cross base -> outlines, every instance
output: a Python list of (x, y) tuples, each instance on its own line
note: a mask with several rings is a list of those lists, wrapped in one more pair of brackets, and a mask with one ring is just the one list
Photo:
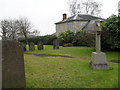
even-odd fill
[(105, 53), (101, 52), (92, 52), (92, 61), (90, 62), (90, 66), (92, 69), (99, 70), (109, 70), (109, 67), (108, 67)]

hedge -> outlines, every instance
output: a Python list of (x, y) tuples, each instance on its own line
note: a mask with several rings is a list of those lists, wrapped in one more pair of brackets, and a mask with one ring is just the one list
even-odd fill
[(44, 45), (52, 45), (53, 44), (53, 40), (57, 38), (55, 35), (47, 35), (43, 36), (39, 36), (25, 39), (19, 39), (20, 42), (28, 44), (26, 43), (28, 43), (32, 42), (36, 44), (40, 42), (43, 42)]

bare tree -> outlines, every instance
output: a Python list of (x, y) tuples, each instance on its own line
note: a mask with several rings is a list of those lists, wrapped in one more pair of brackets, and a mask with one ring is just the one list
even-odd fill
[(69, 7), (71, 15), (75, 15), (77, 12), (77, 0), (72, 0), (74, 1), (70, 2)]
[(8, 38), (11, 38), (13, 40), (17, 40), (19, 31), (18, 20), (11, 20), (9, 23), (10, 29), (9, 27), (9, 31), (10, 37)]
[(26, 38), (28, 38), (28, 36), (31, 32), (32, 26), (30, 22), (29, 22), (27, 18), (22, 17), (22, 19), (21, 17), (18, 21), (19, 25), (18, 23), (19, 27), (19, 35), (22, 35)]
[(69, 5), (69, 10), (71, 15), (80, 14), (94, 15), (98, 16), (100, 14), (101, 10), (100, 11), (101, 4), (97, 2), (96, 2), (93, 0), (78, 0), (80, 1), (76, 0), (71, 0), (73, 1), (70, 0), (68, 1)]
[(12, 20), (5, 20), (1, 21), (0, 25), (1, 29), (0, 33), (2, 34), (2, 40), (9, 40), (7, 39), (12, 40), (16, 40), (21, 37), (28, 38), (30, 36), (37, 36), (40, 32), (37, 30), (32, 30), (32, 24), (31, 24), (29, 20), (28, 22), (28, 19), (23, 17), (18, 19)]
[(39, 32), (36, 28), (32, 33), (34, 36), (38, 36), (40, 34), (40, 30)]
[(1, 26), (2, 40), (9, 40), (7, 39), (12, 40), (16, 40), (17, 35), (18, 31), (18, 24), (17, 26), (18, 22), (17, 21), (11, 20), (3, 20), (2, 22), (1, 20), (0, 26)]
[(3, 40), (5, 40), (9, 37), (8, 33), (9, 31), (8, 27), (9, 29), (9, 22), (7, 20), (3, 20), (3, 22), (2, 20), (0, 24), (1, 28), (1, 32), (0, 33), (3, 35), (1, 35)]
[(37, 30), (32, 30), (32, 26), (33, 27), (29, 20), (27, 18), (23, 17), (18, 20), (19, 25), (18, 23), (19, 29), (19, 36), (24, 36), (25, 39), (26, 37), (26, 42), (28, 45), (28, 41), (27, 38), (30, 37), (37, 36), (40, 32)]

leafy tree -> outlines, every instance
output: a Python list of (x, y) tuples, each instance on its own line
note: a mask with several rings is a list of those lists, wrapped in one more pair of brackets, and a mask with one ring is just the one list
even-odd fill
[(112, 36), (116, 36), (116, 35), (120, 34), (120, 31), (118, 27), (118, 20), (119, 20), (117, 16), (115, 15), (113, 15), (108, 18), (107, 19), (105, 23), (104, 22), (105, 25), (104, 26), (107, 30), (111, 32)]
[(106, 22), (102, 23), (103, 28), (102, 37), (102, 47), (105, 51), (105, 49), (114, 50), (120, 49), (120, 35), (119, 37), (120, 33), (120, 27), (119, 29), (120, 21), (120, 20), (118, 16), (114, 15), (110, 16), (109, 18), (107, 18)]

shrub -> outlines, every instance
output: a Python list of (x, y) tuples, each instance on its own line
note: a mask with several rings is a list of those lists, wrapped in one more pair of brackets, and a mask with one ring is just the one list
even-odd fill
[(74, 46), (72, 45), (77, 46), (95, 46), (95, 34), (93, 32), (89, 32), (81, 30), (80, 30), (75, 33), (73, 33), (73, 32), (68, 30), (68, 31), (63, 32), (59, 35), (60, 45), (67, 46)]
[(73, 42), (74, 34), (72, 31), (68, 30), (66, 31), (61, 33), (58, 38), (59, 38), (61, 45), (69, 43), (72, 43)]
[(75, 37), (73, 41), (73, 44), (76, 46), (95, 46), (95, 34), (93, 32), (89, 32), (80, 30), (77, 32), (76, 31)]

